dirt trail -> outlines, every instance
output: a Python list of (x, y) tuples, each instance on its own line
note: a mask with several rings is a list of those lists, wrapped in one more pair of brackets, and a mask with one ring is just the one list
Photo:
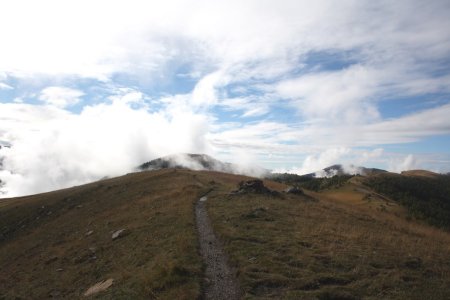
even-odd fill
[(205, 299), (240, 299), (240, 294), (238, 284), (233, 272), (231, 270), (227, 263), (226, 257), (219, 241), (214, 234), (206, 209), (207, 196), (202, 196), (197, 202), (195, 209), (197, 230), (198, 230), (201, 254), (206, 265), (206, 269), (205, 273), (206, 277), (205, 282)]

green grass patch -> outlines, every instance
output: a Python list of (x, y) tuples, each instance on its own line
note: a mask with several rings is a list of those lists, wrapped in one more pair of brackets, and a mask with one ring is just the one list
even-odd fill
[(215, 230), (223, 240), (231, 262), (237, 270), (245, 298), (320, 299), (441, 299), (450, 297), (450, 263), (449, 259), (450, 251), (448, 234), (441, 232), (435, 234), (410, 228), (407, 222), (399, 223), (375, 218), (362, 211), (356, 211), (347, 206), (324, 201), (314, 202), (301, 196), (287, 195), (280, 197), (250, 194), (240, 195), (228, 195), (224, 190), (211, 195), (208, 208)]

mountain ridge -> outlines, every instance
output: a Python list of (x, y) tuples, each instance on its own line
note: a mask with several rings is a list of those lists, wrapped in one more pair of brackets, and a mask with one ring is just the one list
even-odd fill
[(170, 168), (177, 168), (195, 170), (200, 170), (215, 171), (233, 174), (239, 174), (260, 177), (270, 172), (271, 171), (258, 166), (245, 164), (241, 165), (220, 161), (207, 154), (187, 153), (181, 153), (164, 156), (154, 159), (144, 163), (138, 166), (138, 170), (144, 171), (147, 170), (156, 170)]
[[(7, 299), (53, 298), (64, 299), (80, 298), (95, 286), (104, 282), (113, 283), (104, 290), (94, 295), (95, 299), (195, 299), (202, 298), (206, 280), (196, 232), (195, 205), (203, 200), (215, 234), (223, 246), (223, 250), (236, 272), (242, 298), (345, 299), (383, 298), (396, 299), (446, 299), (450, 297), (449, 233), (397, 215), (386, 199), (378, 199), (370, 191), (357, 193), (370, 196), (356, 203), (349, 201), (338, 201), (329, 194), (304, 190), (304, 194), (284, 193), (287, 185), (266, 179), (262, 183), (271, 193), (259, 193), (249, 189), (242, 193), (233, 192), (252, 178), (214, 171), (193, 171), (185, 169), (161, 169), (149, 172), (138, 172), (53, 192), (17, 198), (1, 199), (0, 205), (0, 294)], [(363, 200), (368, 203), (381, 202), (388, 207), (386, 211), (366, 205), (359, 205)], [(352, 176), (359, 180), (363, 176)], [(330, 189), (331, 194), (339, 190)]]

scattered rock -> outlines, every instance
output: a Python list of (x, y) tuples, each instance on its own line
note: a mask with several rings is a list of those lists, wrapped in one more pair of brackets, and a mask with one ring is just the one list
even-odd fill
[(410, 257), (404, 264), (404, 266), (411, 269), (418, 269), (422, 267), (422, 259), (418, 257)]
[(57, 256), (53, 256), (51, 257), (45, 261), (46, 266), (47, 265), (57, 260), (58, 258)]
[(259, 207), (244, 215), (242, 215), (246, 218), (258, 218), (264, 216), (267, 211), (267, 208), (261, 207)]
[[(245, 214), (243, 214), (240, 216), (246, 219), (253, 219), (261, 221), (271, 222), (275, 221), (275, 219), (272, 214), (269, 213), (267, 207), (260, 207), (255, 209)], [(257, 241), (252, 241), (255, 242)]]
[(121, 229), (116, 231), (112, 234), (112, 240), (116, 240), (116, 239), (124, 236), (126, 232), (125, 229)]
[(265, 194), (269, 194), (276, 195), (279, 193), (278, 192), (270, 190), (265, 186), (264, 185), (262, 180), (256, 179), (255, 180), (243, 181), (241, 181), (238, 185), (238, 190), (232, 192), (232, 194), (241, 194), (250, 193)]
[(231, 300), (240, 299), (240, 291), (237, 279), (233, 270), (228, 264), (227, 259), (220, 242), (215, 235), (208, 216), (205, 202), (197, 201), (195, 208), (196, 223), (199, 237), (200, 252), (203, 258), (205, 267), (204, 292), (204, 299), (227, 299)]
[(114, 280), (111, 278), (104, 281), (99, 282), (92, 286), (83, 294), (85, 297), (90, 296), (99, 292), (104, 291), (110, 287), (111, 286), (112, 286)]
[(302, 189), (295, 186), (287, 188), (284, 192), (289, 194), (304, 195), (304, 194)]
[(50, 298), (59, 298), (61, 294), (61, 292), (59, 291), (54, 290), (50, 292), (49, 295)]
[(84, 255), (86, 254), (78, 256), (77, 256), (72, 259), (72, 260), (74, 264), (78, 264), (83, 263), (89, 259), (89, 255)]

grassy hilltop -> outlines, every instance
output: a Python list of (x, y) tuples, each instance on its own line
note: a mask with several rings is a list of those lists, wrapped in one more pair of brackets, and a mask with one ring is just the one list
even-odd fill
[[(362, 199), (369, 193), (356, 183), (352, 188), (327, 189), (321, 192), (307, 191), (302, 195), (282, 193), (287, 185), (268, 180), (264, 181), (265, 186), (275, 192), (256, 192), (232, 193), (240, 182), (248, 177), (215, 172), (167, 169), (137, 173), (58, 191), (20, 198), (2, 199), (0, 203), (0, 299), (80, 298), (92, 285), (113, 278), (110, 288), (89, 297), (97, 299), (130, 298), (137, 299), (194, 299), (202, 297), (204, 286), (204, 264), (200, 255), (193, 207), (200, 197), (209, 191), (206, 207), (216, 234), (221, 241), (229, 262), (235, 271), (243, 298), (308, 299), (450, 299), (450, 235), (445, 231), (405, 218), (406, 209), (388, 198), (378, 198), (370, 189), (372, 200)], [(111, 236), (121, 229), (125, 229), (115, 240)]]

